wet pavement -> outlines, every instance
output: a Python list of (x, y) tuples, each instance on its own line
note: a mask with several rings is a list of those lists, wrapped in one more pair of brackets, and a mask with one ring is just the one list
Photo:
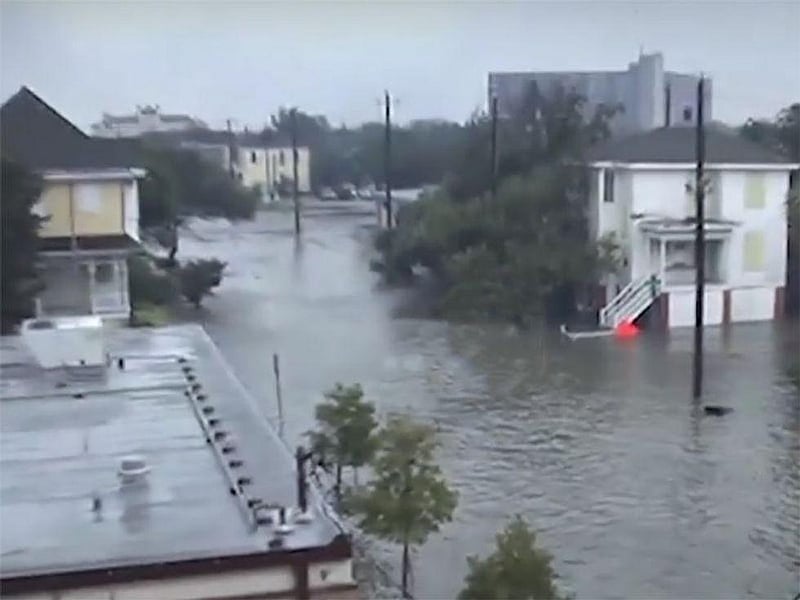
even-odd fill
[[(729, 330), (708, 329), (705, 402), (729, 405), (736, 411), (722, 418), (708, 417), (690, 398), (691, 330), (674, 331), (668, 336), (650, 334), (624, 342), (609, 338), (567, 341), (556, 330), (519, 333), (502, 325), (459, 325), (400, 316), (409, 292), (383, 290), (369, 269), (371, 216), (334, 213), (306, 219), (301, 243), (293, 240), (291, 215), (271, 211), (248, 223), (198, 222), (181, 238), (181, 256), (215, 256), (229, 263), (222, 286), (197, 316), (271, 420), (276, 416), (271, 353), (280, 354), (287, 441), (294, 445), (313, 424), (313, 407), (335, 382), (360, 382), (381, 413), (405, 412), (438, 425), (442, 444), (440, 458), (444, 472), (460, 496), (456, 517), (415, 554), (415, 593), (420, 598), (453, 598), (461, 588), (468, 554), (485, 554), (508, 518), (521, 513), (537, 530), (539, 543), (554, 555), (563, 588), (581, 598), (791, 598), (800, 588), (800, 409), (798, 368), (800, 339), (796, 323), (739, 325)], [(399, 555), (388, 549), (383, 558), (399, 566)]]

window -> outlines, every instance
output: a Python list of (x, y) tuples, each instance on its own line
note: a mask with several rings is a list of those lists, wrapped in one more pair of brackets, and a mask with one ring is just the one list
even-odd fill
[(112, 281), (114, 272), (113, 265), (110, 263), (98, 263), (95, 267), (94, 277), (97, 283), (108, 283)]
[(745, 185), (745, 208), (750, 209), (762, 209), (765, 205), (765, 183), (763, 173), (751, 172), (746, 174)]
[(691, 107), (687, 106), (686, 105), (683, 109), (683, 113), (682, 114), (684, 123), (685, 122), (691, 122), (692, 120), (693, 112)]
[(745, 233), (744, 240), (744, 270), (750, 272), (761, 271), (764, 267), (764, 235), (762, 231), (751, 231)]
[(101, 189), (99, 185), (95, 184), (78, 183), (74, 185), (73, 190), (74, 197), (77, 203), (77, 210), (86, 213), (98, 213), (101, 211), (102, 201)]
[(250, 156), (250, 160), (252, 164), (256, 164), (257, 162), (257, 155), (255, 151), (251, 151)]
[(285, 152), (284, 150), (280, 150), (279, 159), (280, 166), (284, 166), (285, 164)]
[(614, 172), (608, 168), (603, 171), (603, 201), (607, 203), (614, 203)]

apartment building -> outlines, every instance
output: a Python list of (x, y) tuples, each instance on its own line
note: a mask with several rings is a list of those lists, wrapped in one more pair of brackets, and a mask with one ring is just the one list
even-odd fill
[[(696, 122), (696, 93), (699, 76), (692, 74), (665, 71), (663, 56), (659, 53), (640, 55), (637, 61), (631, 62), (625, 70), (615, 71), (569, 71), (491, 72), (488, 76), (488, 101), (491, 106), (492, 98), (497, 98), (499, 115), (507, 117), (520, 111), (533, 92), (547, 97), (558, 86), (576, 91), (586, 99), (585, 110), (588, 117), (600, 105), (621, 106), (622, 110), (611, 122), (612, 131), (616, 134), (628, 134), (674, 124), (691, 124)], [(712, 82), (707, 78), (704, 102), (705, 120), (712, 121)]]

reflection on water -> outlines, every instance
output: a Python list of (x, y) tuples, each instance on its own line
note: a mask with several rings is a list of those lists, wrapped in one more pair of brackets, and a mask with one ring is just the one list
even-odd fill
[[(290, 216), (267, 214), (248, 224), (200, 223), (182, 241), (182, 253), (216, 256), (230, 263), (227, 278), (201, 318), (244, 382), (263, 403), (265, 415), (275, 417), (269, 366), (273, 351), (281, 355), (287, 437), (294, 443), (313, 423), (313, 408), (322, 391), (337, 381), (360, 381), (381, 412), (404, 411), (435, 422), (441, 431), (441, 462), (461, 499), (454, 521), (417, 553), (415, 587), (420, 597), (452, 598), (459, 589), (466, 569), (465, 554), (487, 552), (507, 517), (521, 513), (538, 529), (541, 543), (553, 553), (565, 587), (582, 598), (717, 598), (750, 597), (789, 598), (796, 592), (800, 549), (800, 420), (797, 327), (771, 324), (742, 325), (729, 330), (710, 329), (706, 335), (706, 399), (736, 408), (725, 418), (706, 417), (690, 399), (691, 331), (679, 331), (622, 342), (610, 338), (568, 342), (553, 331), (517, 332), (498, 325), (455, 325), (396, 316), (403, 293), (380, 290), (368, 269), (367, 218), (313, 218), (304, 223), (303, 242), (294, 243)], [(389, 548), (386, 557), (399, 564)]]

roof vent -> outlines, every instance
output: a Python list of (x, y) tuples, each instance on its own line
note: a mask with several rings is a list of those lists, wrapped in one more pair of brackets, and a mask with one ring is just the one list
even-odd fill
[(120, 464), (118, 471), (118, 475), (123, 483), (127, 484), (142, 481), (150, 471), (150, 467), (143, 456), (137, 455), (131, 455), (122, 458)]
[(313, 514), (309, 508), (304, 511), (298, 507), (296, 507), (293, 512), (293, 519), (294, 523), (299, 524), (307, 524), (313, 522)]
[(287, 522), (286, 515), (286, 507), (280, 507), (277, 511), (278, 514), (277, 525), (275, 528), (276, 533), (282, 535), (286, 535), (292, 532), (294, 528), (292, 525)]

